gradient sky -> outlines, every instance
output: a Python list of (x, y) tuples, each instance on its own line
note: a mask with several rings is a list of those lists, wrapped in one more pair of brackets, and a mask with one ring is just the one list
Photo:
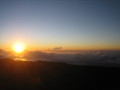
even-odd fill
[(49, 49), (60, 46), (64, 49), (68, 49), (72, 50), (73, 49), (77, 50), (84, 49), (120, 49), (120, 1), (118, 0), (0, 0), (0, 48), (5, 49), (6, 49), (10, 48), (13, 43), (17, 41), (20, 41), (26, 43), (27, 47), (29, 47), (29, 49), (39, 49), (37, 50), (45, 49)]

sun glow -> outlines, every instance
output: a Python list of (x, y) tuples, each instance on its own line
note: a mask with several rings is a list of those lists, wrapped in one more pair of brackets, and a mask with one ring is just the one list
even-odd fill
[(24, 51), (25, 47), (25, 45), (24, 44), (19, 42), (20, 43), (16, 43), (13, 48), (15, 52), (20, 53)]

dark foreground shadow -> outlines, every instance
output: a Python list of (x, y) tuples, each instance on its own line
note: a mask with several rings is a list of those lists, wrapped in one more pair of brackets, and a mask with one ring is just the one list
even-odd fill
[(0, 62), (0, 90), (41, 90), (70, 90), (68, 89), (76, 90), (80, 89), (81, 90), (86, 90), (84, 89), (91, 90), (120, 90), (120, 83), (119, 85), (120, 79), (120, 68), (110, 67), (91, 66), (83, 66), (71, 65), (63, 63), (48, 62), (42, 61), (38, 61), (34, 62), (30, 61), (15, 61), (8, 59), (1, 59)]

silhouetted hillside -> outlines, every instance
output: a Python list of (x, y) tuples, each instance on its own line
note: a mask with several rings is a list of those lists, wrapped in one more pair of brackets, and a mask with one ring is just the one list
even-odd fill
[(120, 68), (93, 66), (85, 66), (71, 65), (63, 63), (50, 62), (44, 61), (14, 61), (10, 59), (1, 59), (0, 62), (0, 90), (6, 89), (9, 90), (15, 90), (13, 89), (20, 90), (47, 90), (45, 89), (52, 90), (61, 90), (74, 89), (78, 90), (78, 89), (82, 90), (86, 89), (93, 90), (118, 90), (120, 89), (119, 85), (120, 77), (119, 71), (120, 73)]

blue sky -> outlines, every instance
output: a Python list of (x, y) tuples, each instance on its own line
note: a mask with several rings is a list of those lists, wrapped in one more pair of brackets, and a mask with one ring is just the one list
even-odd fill
[(6, 47), (10, 47), (7, 45), (13, 43), (16, 41), (22, 41), (28, 43), (29, 46), (34, 47), (37, 49), (46, 48), (52, 48), (57, 46), (61, 46), (66, 49), (73, 49), (90, 48), (94, 48), (92, 47), (99, 48), (120, 48), (120, 1), (118, 0), (0, 0), (0, 43), (2, 48)]

